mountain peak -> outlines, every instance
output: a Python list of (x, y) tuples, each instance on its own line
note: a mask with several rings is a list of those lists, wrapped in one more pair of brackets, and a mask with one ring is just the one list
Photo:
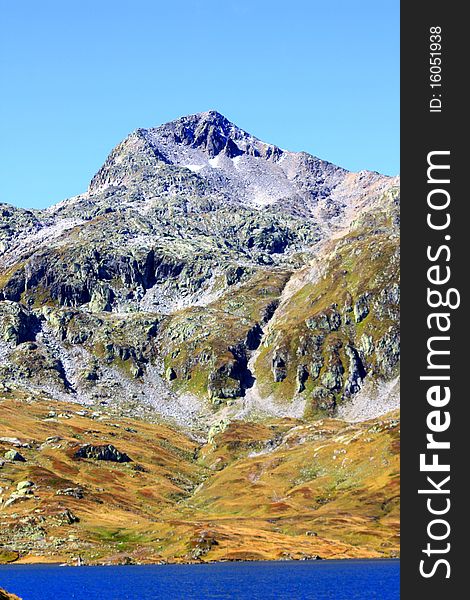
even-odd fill
[[(100, 193), (108, 187), (134, 189), (135, 196), (142, 199), (158, 197), (162, 194), (174, 195), (182, 192), (223, 198), (230, 203), (259, 208), (282, 203), (283, 210), (297, 214), (314, 215), (320, 223), (342, 215), (351, 202), (351, 181), (346, 170), (304, 152), (291, 152), (262, 141), (234, 124), (218, 111), (211, 110), (182, 117), (154, 128), (136, 130), (113, 150), (90, 184), (89, 193)], [(363, 187), (388, 187), (388, 179), (377, 174), (365, 173), (361, 180)]]
[(231, 124), (229, 120), (222, 114), (216, 110), (210, 110), (192, 114), (182, 118), (197, 118), (201, 120), (209, 121), (215, 123), (219, 123), (223, 122)]
[[(158, 164), (164, 163), (189, 169), (199, 173), (206, 166), (205, 176), (212, 181), (214, 168), (217, 172), (215, 179), (220, 179), (222, 172), (234, 170), (233, 159), (237, 158), (251, 161), (258, 159), (275, 162), (282, 156), (283, 151), (274, 145), (265, 143), (237, 126), (216, 110), (211, 110), (181, 117), (157, 127), (148, 129), (139, 128), (132, 133), (111, 152), (103, 166), (91, 181), (89, 191), (96, 192), (110, 185), (127, 185), (132, 181), (159, 175)], [(244, 168), (254, 165), (249, 162)]]
[(272, 145), (266, 144), (234, 124), (215, 109), (182, 117), (156, 128), (147, 130), (148, 135), (155, 142), (188, 146), (195, 149), (201, 150), (208, 155), (212, 160), (222, 152), (231, 159), (246, 153), (255, 156), (260, 156), (264, 155), (268, 147), (275, 149)]
[(227, 131), (231, 129), (236, 130), (241, 130), (223, 115), (219, 112), (215, 110), (210, 110), (186, 115), (164, 124), (157, 128), (158, 129), (174, 125), (176, 127), (183, 125), (191, 129), (195, 129), (198, 127), (206, 125), (213, 126), (221, 129)]

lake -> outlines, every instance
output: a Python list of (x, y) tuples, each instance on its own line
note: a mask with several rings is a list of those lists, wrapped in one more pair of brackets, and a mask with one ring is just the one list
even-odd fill
[(186, 565), (103, 566), (63, 567), (53, 565), (12, 565), (0, 566), (0, 586), (28, 600), (207, 600), (243, 599), (256, 600), (395, 600), (399, 600), (399, 560), (345, 560), (341, 561), (321, 561), (247, 562)]

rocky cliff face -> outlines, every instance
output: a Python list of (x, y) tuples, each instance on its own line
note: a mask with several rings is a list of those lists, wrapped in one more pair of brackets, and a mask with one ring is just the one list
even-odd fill
[(352, 173), (305, 153), (292, 153), (262, 142), (213, 111), (186, 117), (154, 129), (136, 131), (114, 149), (91, 182), (87, 192), (43, 211), (23, 210), (0, 205), (0, 380), (2, 389), (47, 393), (50, 398), (117, 407), (123, 414), (155, 416), (203, 429), (224, 419), (267, 415), (295, 417), (333, 415), (366, 403), (365, 417), (376, 416), (397, 405), (394, 393), (399, 361), (398, 180), (369, 172)]

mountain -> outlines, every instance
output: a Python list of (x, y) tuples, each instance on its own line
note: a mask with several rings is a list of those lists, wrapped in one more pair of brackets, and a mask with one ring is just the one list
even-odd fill
[(154, 129), (135, 131), (113, 150), (85, 193), (43, 211), (27, 211), (2, 204), (0, 287), (2, 325), (0, 353), (4, 363), (0, 373), (2, 384), (47, 392), (54, 398), (120, 406), (129, 413), (151, 411), (189, 425), (207, 423), (215, 413), (230, 417), (260, 413), (296, 416), (318, 412), (333, 415), (344, 409), (367, 383), (378, 401), (377, 414), (381, 413), (382, 391), (396, 379), (398, 363), (398, 180), (370, 172), (352, 173), (305, 153), (292, 153), (262, 142), (240, 129), (214, 111), (183, 118)]
[[(257, 558), (278, 558), (276, 546), (295, 559), (300, 538), (305, 555), (341, 556), (340, 543), (346, 556), (389, 556), (396, 553), (398, 429), (398, 407), (399, 341), (399, 179), (367, 171), (353, 173), (304, 152), (289, 152), (253, 137), (213, 110), (185, 117), (153, 129), (138, 129), (114, 148), (84, 193), (44, 210), (26, 210), (0, 204), (0, 410), (9, 415), (1, 420), (0, 500), (11, 540), (0, 539), (0, 551), (38, 557), (61, 555), (67, 561), (78, 551), (90, 561), (109, 560), (125, 542), (134, 560), (203, 560), (235, 558), (241, 536)], [(78, 543), (63, 543), (64, 552), (42, 539), (62, 539), (72, 527)], [(322, 540), (305, 539), (304, 525), (311, 516)], [(34, 502), (39, 513), (25, 530), (23, 520)], [(65, 508), (80, 517), (77, 522), (56, 521)], [(82, 486), (85, 498), (63, 495), (61, 491)], [(24, 452), (25, 462), (12, 459), (15, 451)], [(37, 534), (38, 543), (30, 541), (29, 529)], [(151, 491), (151, 480), (158, 483), (158, 494)], [(139, 559), (138, 546), (148, 548)], [(23, 480), (32, 486), (16, 489)], [(132, 460), (117, 464), (124, 455)]]

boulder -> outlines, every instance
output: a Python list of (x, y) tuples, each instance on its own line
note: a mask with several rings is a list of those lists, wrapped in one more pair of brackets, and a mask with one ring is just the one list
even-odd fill
[(167, 381), (172, 381), (177, 378), (177, 375), (173, 367), (168, 367), (166, 370), (165, 376)]
[(33, 482), (28, 480), (24, 480), (17, 483), (17, 491), (28, 490), (35, 485), (34, 484)]
[(92, 445), (88, 444), (82, 447), (73, 455), (77, 458), (83, 458), (106, 461), (123, 463), (126, 462), (130, 462), (133, 460), (125, 453), (120, 451), (114, 446), (110, 444), (106, 445)]
[(71, 525), (80, 521), (80, 520), (73, 512), (68, 509), (66, 509), (61, 512), (55, 516), (55, 519), (62, 525)]
[(11, 449), (12, 450), (8, 450), (4, 455), (4, 458), (11, 461), (22, 462), (26, 462), (26, 460), (18, 451)]
[(14, 437), (0, 437), (0, 442), (11, 444), (12, 446), (19, 447), (23, 446), (23, 443), (18, 438)]
[(82, 499), (84, 496), (84, 490), (80, 487), (76, 487), (74, 488), (68, 488), (60, 489), (56, 491), (56, 495), (61, 495), (68, 496), (72, 497), (76, 499)]

